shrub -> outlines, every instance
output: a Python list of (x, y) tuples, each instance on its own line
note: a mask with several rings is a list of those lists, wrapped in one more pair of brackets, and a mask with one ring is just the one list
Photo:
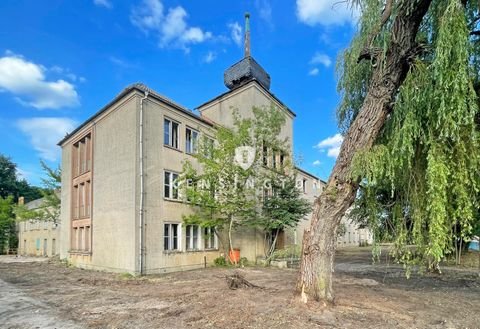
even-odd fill
[(215, 259), (214, 260), (214, 264), (217, 266), (226, 266), (227, 264), (227, 262), (225, 258), (223, 257), (219, 257)]

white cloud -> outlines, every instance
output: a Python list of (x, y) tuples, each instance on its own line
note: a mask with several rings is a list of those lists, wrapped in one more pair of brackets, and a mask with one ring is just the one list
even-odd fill
[(93, 1), (96, 6), (104, 7), (108, 9), (114, 8), (113, 7), (112, 3), (108, 0), (93, 0)]
[(143, 0), (139, 6), (133, 8), (130, 17), (132, 24), (140, 29), (147, 34), (151, 32), (158, 34), (160, 47), (175, 47), (183, 49), (187, 52), (189, 51), (188, 45), (193, 44), (200, 43), (212, 37), (212, 32), (204, 32), (201, 28), (188, 26), (186, 19), (188, 15), (184, 8), (180, 6), (168, 9), (168, 12), (165, 16), (164, 7), (160, 0)]
[(297, 18), (302, 22), (308, 25), (313, 26), (318, 24), (323, 26), (336, 25), (354, 24), (358, 17), (358, 12), (356, 9), (352, 9), (350, 1), (328, 0), (296, 0), (297, 11), (296, 9)]
[(315, 160), (312, 164), (313, 166), (317, 166), (321, 165), (321, 164), (320, 160)]
[(110, 62), (119, 67), (125, 69), (135, 68), (138, 66), (125, 60), (114, 56), (111, 56), (108, 58)]
[(211, 51), (209, 51), (202, 60), (206, 63), (210, 63), (214, 61), (216, 59), (217, 55), (215, 52)]
[(238, 22), (233, 22), (235, 23), (228, 24), (231, 34), (231, 37), (235, 44), (240, 47), (242, 44), (242, 28)]
[(308, 74), (311, 76), (314, 76), (318, 75), (319, 71), (319, 70), (318, 68), (314, 68), (310, 70)]
[(43, 117), (39, 117), (35, 118), (23, 119), (17, 121), (17, 125), (20, 130), (30, 138), (30, 141), (35, 150), (39, 152), (41, 158), (51, 161), (56, 161), (58, 158), (60, 153), (60, 149), (57, 144), (65, 135), (73, 130), (76, 125), (76, 122), (68, 118), (54, 117), (49, 118)]
[(315, 147), (316, 148), (317, 148), (321, 151), (327, 151), (327, 156), (334, 158), (338, 156), (340, 152), (340, 148), (343, 141), (343, 136), (338, 133), (335, 135), (327, 138), (319, 142)]
[(317, 52), (312, 58), (310, 61), (310, 64), (314, 65), (316, 64), (320, 64), (328, 68), (329, 67), (332, 65), (332, 61), (328, 55), (321, 53)]
[(272, 10), (271, 4), (270, 4), (269, 0), (256, 0), (255, 2), (255, 6), (259, 14), (260, 18), (266, 22), (271, 28), (273, 27)]
[(70, 107), (79, 105), (79, 98), (74, 86), (70, 83), (62, 79), (54, 81), (48, 81), (46, 78), (47, 69), (43, 66), (29, 61), (21, 56), (15, 55), (11, 52), (7, 51), (5, 56), (0, 58), (0, 91), (4, 90), (13, 94), (16, 100), (25, 105), (31, 106), (40, 109), (56, 109), (64, 107)]

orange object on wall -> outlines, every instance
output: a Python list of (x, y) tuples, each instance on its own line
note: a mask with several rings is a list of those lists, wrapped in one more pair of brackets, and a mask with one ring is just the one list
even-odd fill
[(238, 249), (234, 249), (229, 251), (229, 258), (231, 263), (235, 263), (235, 264), (239, 263), (240, 259), (240, 250)]

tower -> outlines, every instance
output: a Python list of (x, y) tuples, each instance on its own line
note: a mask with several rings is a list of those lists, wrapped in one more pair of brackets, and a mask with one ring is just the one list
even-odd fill
[(255, 80), (268, 91), (270, 88), (270, 76), (254, 59), (251, 55), (250, 34), (250, 13), (245, 13), (245, 25), (244, 48), (244, 58), (229, 68), (224, 73), (224, 85), (231, 90), (236, 88), (250, 81)]

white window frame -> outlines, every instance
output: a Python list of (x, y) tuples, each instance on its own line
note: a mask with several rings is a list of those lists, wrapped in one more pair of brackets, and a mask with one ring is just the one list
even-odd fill
[[(186, 239), (186, 243), (185, 247), (187, 251), (193, 251), (200, 250), (200, 248), (199, 247), (202, 241), (200, 236), (202, 231), (201, 227), (198, 225), (186, 225), (185, 235)], [(194, 234), (194, 228), (196, 228), (196, 234)], [(194, 242), (196, 242), (196, 245), (194, 245)]]
[[(165, 117), (164, 120), (163, 128), (165, 131), (165, 127), (168, 121), (168, 141), (165, 140), (166, 133), (164, 130), (164, 145), (175, 149), (179, 149), (180, 147), (180, 126), (181, 124), (177, 121), (173, 120), (169, 118)], [(177, 129), (176, 134), (176, 141), (174, 140), (174, 136), (173, 131), (174, 133), (173, 127), (175, 123)]]
[[(175, 222), (164, 222), (163, 229), (163, 248), (165, 252), (170, 252), (181, 251), (182, 249), (182, 227), (181, 223)], [(174, 242), (173, 225), (177, 225), (177, 248), (174, 249)], [(169, 228), (168, 231), (168, 237), (165, 233), (165, 226), (167, 226), (167, 224)], [(165, 239), (168, 238), (168, 246), (166, 250), (165, 246)]]
[[(166, 170), (164, 170), (164, 174), (163, 179), (164, 179), (163, 190), (164, 198), (171, 200), (181, 200), (180, 193), (178, 186), (175, 188), (176, 185), (174, 177), (175, 175), (177, 180), (179, 176), (179, 174), (177, 173), (172, 171)], [(166, 193), (165, 189), (168, 185), (168, 195), (166, 195)], [(176, 190), (176, 197), (174, 197), (174, 193)], [(166, 176), (166, 175), (168, 175), (168, 182)]]
[[(206, 250), (214, 250), (218, 249), (218, 241), (217, 236), (215, 233), (215, 228), (208, 228), (207, 227), (202, 230), (202, 245), (205, 251)], [(210, 236), (212, 233), (213, 235), (214, 242), (212, 247), (211, 244), (211, 240), (209, 241), (209, 245), (207, 248), (206, 244), (208, 240), (207, 241), (207, 236)]]
[[(199, 131), (189, 127), (186, 127), (185, 134), (185, 152), (189, 154), (194, 154), (198, 153), (198, 149)], [(190, 139), (189, 141), (188, 134), (190, 131)]]

